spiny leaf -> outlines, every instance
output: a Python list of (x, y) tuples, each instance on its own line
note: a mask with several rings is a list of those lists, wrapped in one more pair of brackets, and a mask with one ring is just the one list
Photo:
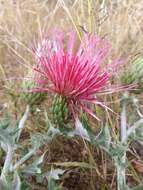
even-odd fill
[(79, 135), (80, 136), (86, 140), (90, 141), (90, 138), (88, 133), (86, 129), (85, 127), (84, 129), (84, 127), (78, 118), (76, 118), (75, 125), (76, 128), (75, 129), (74, 133), (75, 135)]
[(31, 164), (24, 168), (22, 171), (23, 172), (27, 174), (33, 175), (38, 174), (42, 173), (41, 172), (41, 169), (39, 165), (43, 162), (44, 156), (46, 154), (44, 154), (37, 159)]
[(102, 130), (101, 132), (96, 139), (96, 141), (97, 141), (99, 145), (107, 149), (108, 152), (109, 150), (111, 141), (111, 137), (109, 129), (110, 128), (106, 125)]
[(63, 175), (65, 171), (66, 170), (58, 169), (51, 169), (51, 171), (47, 173), (47, 176), (55, 180), (59, 180), (60, 179), (59, 175)]
[(64, 175), (62, 174), (66, 171), (65, 170), (59, 169), (51, 169), (51, 171), (46, 174), (46, 175), (48, 179), (48, 190), (62, 190), (61, 187), (58, 187), (55, 182), (55, 180), (59, 180), (60, 179), (59, 175)]

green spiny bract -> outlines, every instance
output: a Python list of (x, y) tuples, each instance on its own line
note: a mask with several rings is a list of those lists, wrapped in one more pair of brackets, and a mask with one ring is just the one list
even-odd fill
[(57, 94), (54, 98), (53, 106), (52, 107), (52, 111), (54, 123), (59, 125), (59, 127), (64, 127), (68, 122), (70, 118), (69, 109), (68, 111), (68, 106), (66, 98), (58, 95)]
[(132, 62), (131, 61), (130, 67), (126, 70), (128, 71), (125, 71), (121, 78), (123, 84), (125, 85), (129, 85), (134, 83), (137, 84), (136, 90), (135, 88), (132, 92), (136, 94), (138, 94), (142, 92), (143, 92), (143, 58), (141, 57), (140, 57), (136, 59)]
[(36, 85), (34, 81), (32, 80), (25, 80), (27, 81), (23, 81), (22, 87), (23, 91), (21, 95), (21, 97), (28, 105), (32, 105), (31, 106), (40, 104), (45, 98), (46, 97), (46, 93), (36, 92), (32, 92), (33, 89), (36, 88)]

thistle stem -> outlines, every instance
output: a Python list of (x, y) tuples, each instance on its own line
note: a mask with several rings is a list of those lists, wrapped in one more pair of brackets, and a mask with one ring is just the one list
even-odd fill
[[(127, 97), (128, 96), (127, 93), (124, 93), (123, 98), (121, 101), (121, 117), (120, 134), (120, 140), (122, 145), (126, 145), (127, 141), (127, 129), (126, 112)], [(122, 190), (126, 185), (126, 165), (125, 167), (126, 163), (126, 150), (124, 150), (124, 152), (122, 156), (123, 157), (118, 158), (118, 160), (120, 160), (121, 164), (117, 163), (117, 178), (118, 190)]]
[(127, 132), (127, 128), (126, 121), (127, 123), (126, 118), (126, 100), (123, 100), (121, 104), (122, 109), (121, 114), (121, 135), (120, 133), (121, 142), (122, 144), (126, 143)]

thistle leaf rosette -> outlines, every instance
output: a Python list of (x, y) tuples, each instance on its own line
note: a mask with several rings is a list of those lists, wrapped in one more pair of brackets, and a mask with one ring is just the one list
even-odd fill
[(104, 61), (110, 48), (110, 44), (108, 43), (106, 39), (100, 38), (93, 34), (85, 34), (79, 44), (77, 42), (78, 38), (75, 32), (71, 32), (69, 36), (65, 36), (62, 32), (58, 33), (54, 33), (54, 35), (49, 38), (44, 38), (38, 45), (35, 54), (37, 65), (34, 70), (42, 77), (37, 79), (38, 86), (36, 91), (43, 92), (50, 92), (56, 95), (56, 99), (54, 105), (57, 108), (54, 108), (54, 114), (57, 113), (56, 121), (57, 120), (61, 121), (59, 117), (67, 119), (68, 117), (68, 112), (72, 113), (75, 118), (77, 113), (81, 109), (87, 112), (94, 117), (98, 119), (94, 113), (90, 108), (90, 103), (96, 104), (101, 106), (105, 108), (105, 106), (102, 102), (98, 101), (97, 94), (101, 92), (104, 88), (108, 89), (109, 75), (107, 68), (108, 67), (104, 68), (104, 64), (102, 64)]

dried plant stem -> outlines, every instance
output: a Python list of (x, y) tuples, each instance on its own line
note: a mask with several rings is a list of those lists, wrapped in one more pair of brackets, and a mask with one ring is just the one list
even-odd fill
[(92, 0), (88, 0), (88, 12), (89, 16), (88, 20), (89, 24), (89, 32), (92, 32), (93, 16), (92, 9), (92, 2), (93, 4)]

